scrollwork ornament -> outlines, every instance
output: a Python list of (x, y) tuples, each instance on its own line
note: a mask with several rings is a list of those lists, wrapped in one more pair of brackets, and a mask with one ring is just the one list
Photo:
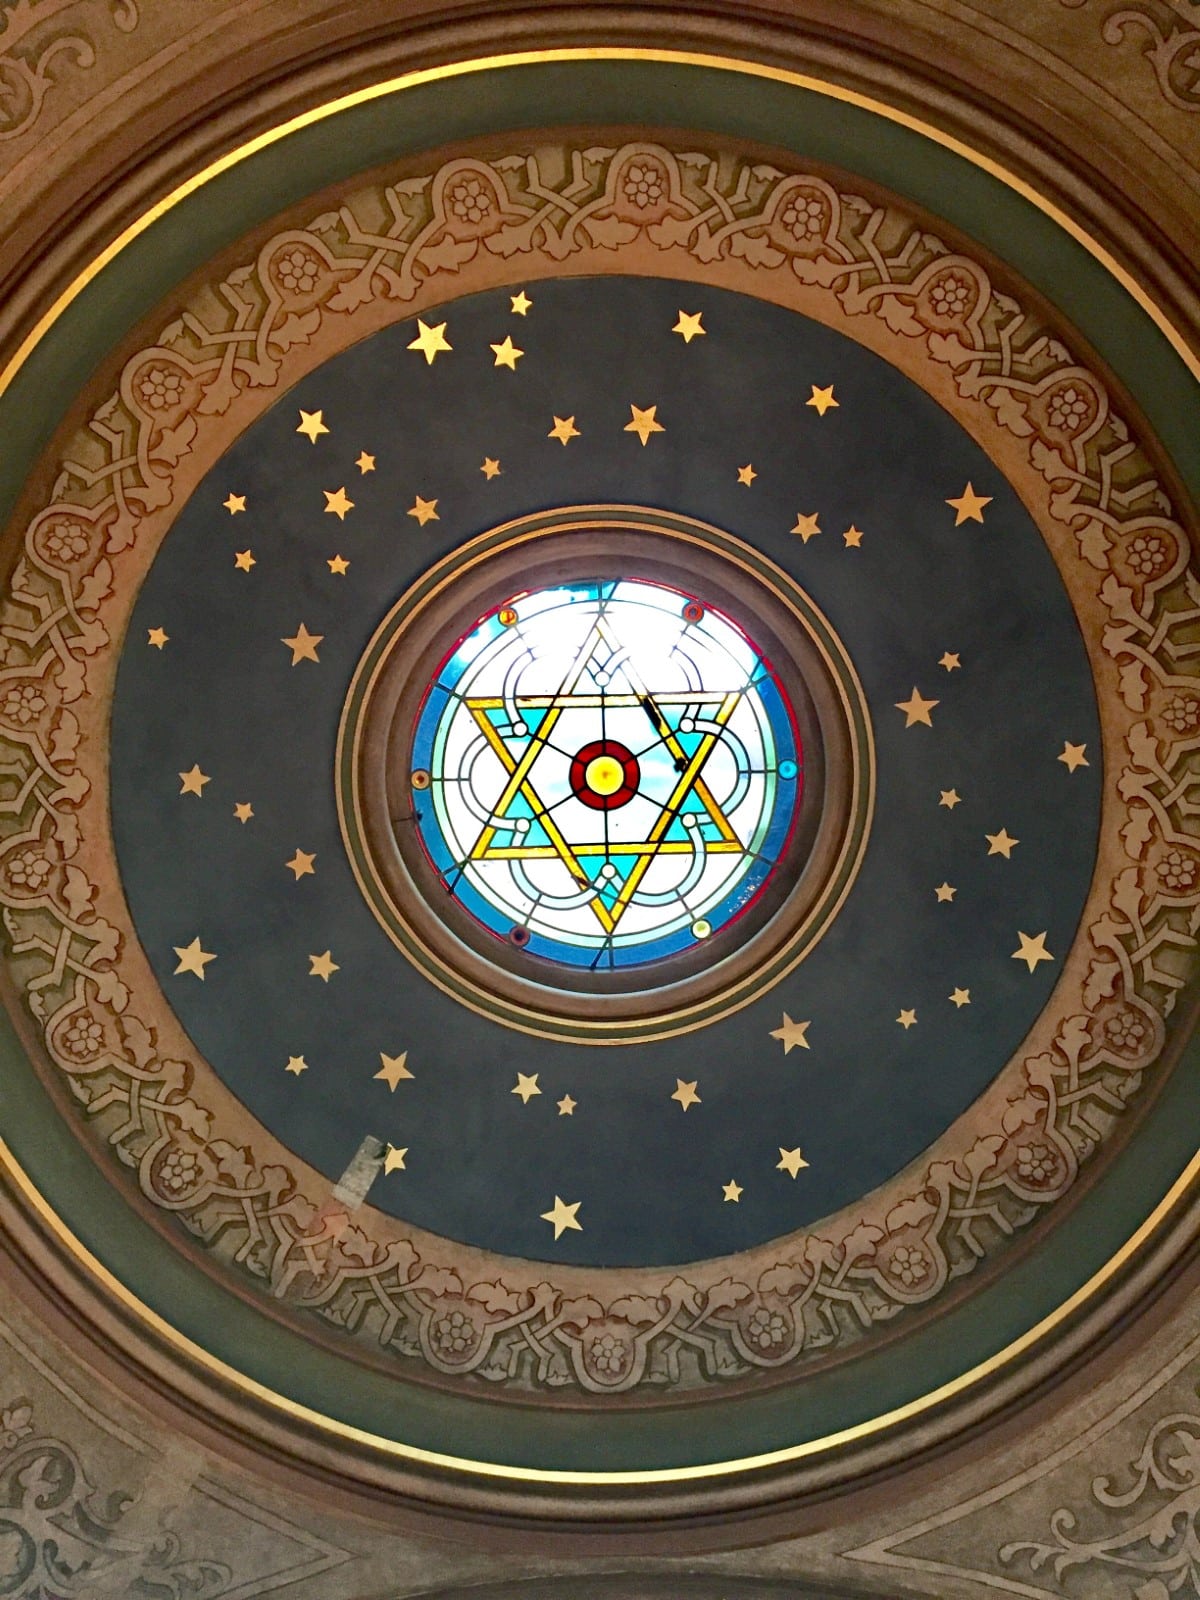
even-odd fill
[[(1105, 43), (1116, 47), (1129, 41), (1140, 41), (1142, 54), (1151, 64), (1160, 92), (1170, 105), (1187, 112), (1200, 111), (1200, 28), (1195, 27), (1195, 9), (1187, 0), (1139, 0), (1134, 4), (1112, 11), (1104, 20), (1101, 31)], [(1088, 0), (1060, 0), (1061, 5), (1079, 10)]]
[[(14, 139), (33, 129), (58, 76), (66, 68), (89, 69), (95, 66), (97, 58), (95, 43), (82, 23), (70, 31), (51, 31), (45, 26), (63, 14), (85, 9), (75, 0), (9, 0), (0, 19), (0, 142)], [(113, 23), (120, 32), (130, 33), (139, 25), (139, 0), (108, 0)]]

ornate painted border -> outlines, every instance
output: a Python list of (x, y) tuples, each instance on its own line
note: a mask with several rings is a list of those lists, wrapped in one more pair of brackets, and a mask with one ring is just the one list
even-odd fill
[[(1165, 1023), (1189, 970), (1200, 913), (1200, 852), (1189, 821), (1200, 726), (1200, 588), (1187, 570), (1188, 542), (1147, 459), (1098, 379), (1040, 318), (900, 207), (837, 190), (826, 178), (745, 158), (707, 138), (707, 152), (648, 143), (525, 147), (487, 160), (469, 154), (367, 186), (266, 240), (255, 258), (195, 292), (153, 343), (125, 361), (118, 385), (66, 447), (49, 503), (31, 518), (0, 620), (0, 888), (13, 973), (43, 1034), (48, 1059), (144, 1194), (247, 1282), (424, 1377), (480, 1381), (520, 1396), (692, 1392), (847, 1349), (906, 1309), (932, 1302), (1064, 1194), (1113, 1128), (1164, 1048)], [(116, 883), (106, 816), (104, 716), (128, 605), (177, 507), (220, 452), (277, 393), (350, 341), (446, 298), (501, 282), (608, 269), (710, 281), (791, 304), (877, 349), (957, 413), (1023, 495), (1056, 556), (1089, 644), (1105, 720), (1106, 802), (1100, 865), (1084, 924), (1049, 1008), (998, 1082), (928, 1155), (884, 1189), (814, 1233), (677, 1274), (557, 1272), (554, 1285), (526, 1264), (464, 1251), (366, 1210), (353, 1217), (320, 1180), (251, 1126), (258, 1150), (240, 1142), (248, 1120), (189, 1046), (154, 986)]]

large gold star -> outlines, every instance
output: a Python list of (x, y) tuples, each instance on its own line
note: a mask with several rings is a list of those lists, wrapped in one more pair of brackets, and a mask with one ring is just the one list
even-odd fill
[(703, 1103), (697, 1092), (698, 1080), (687, 1082), (677, 1077), (676, 1082), (677, 1086), (675, 1092), (669, 1097), (674, 1101), (678, 1102), (684, 1112), (693, 1104)]
[(293, 872), (296, 882), (304, 875), (315, 875), (315, 853), (306, 853), (297, 848), (292, 859), (285, 863), (285, 866)]
[(685, 313), (681, 308), (677, 322), (671, 331), (684, 338), (685, 345), (690, 343), (694, 337), (706, 335), (707, 331), (702, 325), (701, 321), (703, 313)]
[(299, 1077), (304, 1071), (308, 1070), (308, 1064), (302, 1055), (300, 1056), (289, 1056), (287, 1063), (284, 1069), (286, 1073)]
[(446, 321), (432, 328), (421, 319), (417, 318), (418, 334), (406, 347), (411, 350), (416, 350), (425, 356), (427, 364), (431, 365), (438, 354), (453, 348), (445, 336)]
[(515, 371), (517, 361), (526, 353), (521, 349), (515, 346), (510, 336), (506, 336), (505, 340), (501, 343), (494, 343), (490, 345), (495, 357), (494, 364), (495, 368), (506, 367)]
[(821, 531), (819, 525), (817, 513), (807, 514), (798, 513), (796, 523), (790, 532), (801, 536), (802, 542), (806, 545), (812, 537), (819, 535)]
[(583, 1231), (581, 1223), (576, 1218), (582, 1202), (567, 1204), (556, 1193), (553, 1208), (546, 1213), (541, 1214), (541, 1219), (551, 1223), (554, 1228), (554, 1238), (556, 1242), (565, 1231)]
[(1064, 750), (1056, 759), (1064, 764), (1069, 772), (1073, 773), (1080, 767), (1086, 767), (1091, 765), (1085, 756), (1086, 744), (1074, 745), (1064, 741)]
[(949, 498), (945, 502), (956, 511), (955, 528), (967, 521), (984, 522), (983, 508), (992, 502), (992, 497), (980, 497), (974, 490), (972, 485), (969, 481), (961, 497)]
[(235, 552), (235, 569), (248, 573), (257, 563), (251, 551), (248, 547), (245, 551)]
[(780, 1161), (776, 1164), (776, 1170), (786, 1171), (794, 1180), (800, 1170), (810, 1165), (803, 1157), (799, 1147), (789, 1150), (779, 1146)]
[(406, 1066), (407, 1050), (394, 1058), (380, 1051), (381, 1069), (374, 1075), (374, 1079), (384, 1081), (393, 1094), (400, 1081), (413, 1079), (413, 1074)]
[(561, 1099), (557, 1101), (557, 1107), (559, 1116), (570, 1116), (574, 1113), (577, 1103), (570, 1095), (564, 1095)]
[(955, 988), (948, 998), (959, 1009), (970, 1003), (970, 994), (969, 989), (963, 988)]
[(722, 1186), (723, 1198), (725, 1202), (731, 1202), (735, 1203), (739, 1202), (741, 1196), (744, 1191), (742, 1186), (738, 1185), (735, 1180), (731, 1180)]
[(314, 445), (319, 437), (330, 432), (329, 428), (323, 423), (323, 411), (307, 412), (301, 408), (299, 412), (300, 422), (295, 431), (307, 437)]
[(575, 426), (575, 415), (563, 419), (555, 414), (553, 418), (554, 424), (547, 436), (560, 441), (564, 446), (573, 438), (581, 436), (580, 431)]
[(376, 457), (362, 450), (356, 460), (355, 464), (362, 475), (376, 470)]
[(920, 694), (918, 689), (914, 686), (911, 697), (908, 701), (895, 703), (897, 708), (906, 713), (905, 729), (920, 724), (932, 727), (930, 712), (941, 702), (935, 699), (925, 700)]
[(998, 855), (1010, 860), (1012, 849), (1018, 845), (1020, 841), (1010, 836), (1003, 827), (996, 835), (984, 835), (989, 844), (988, 856)]
[(487, 480), (491, 480), (501, 474), (502, 469), (498, 459), (485, 457), (484, 461), (480, 469)]
[(169, 636), (161, 626), (148, 629), (148, 644), (160, 650), (169, 642)]
[(285, 637), (280, 640), (292, 651), (291, 666), (295, 666), (305, 659), (319, 664), (317, 648), (325, 636), (311, 634), (302, 622), (293, 637)]
[(200, 941), (197, 936), (186, 947), (172, 947), (179, 961), (173, 975), (191, 973), (204, 982), (206, 965), (216, 958), (214, 953), (203, 952)]
[(828, 409), (839, 407), (839, 402), (834, 398), (833, 385), (823, 388), (811, 385), (811, 398), (804, 404), (817, 410), (819, 416), (823, 417)]
[(623, 431), (635, 433), (644, 448), (652, 434), (665, 432), (664, 426), (656, 420), (656, 404), (644, 409), (631, 404), (631, 420), (625, 427)]
[(244, 824), (253, 818), (254, 814), (252, 805), (249, 803), (236, 803), (234, 807), (234, 814), (236, 819), (240, 823)]
[(529, 1099), (542, 1093), (538, 1084), (538, 1073), (527, 1075), (518, 1071), (516, 1084), (510, 1092), (514, 1095), (519, 1096), (522, 1100), (523, 1104), (528, 1105)]
[(806, 1037), (807, 1030), (811, 1025), (811, 1021), (794, 1022), (788, 1014), (784, 1011), (782, 1024), (779, 1029), (771, 1031), (770, 1036), (783, 1044), (785, 1057), (795, 1047), (811, 1049)]
[(943, 882), (941, 885), (935, 888), (935, 895), (938, 903), (948, 903), (952, 902), (956, 893), (956, 888), (948, 884), (948, 882)]
[(223, 504), (231, 516), (246, 512), (246, 496), (233, 494), (232, 491)]
[(181, 780), (181, 795), (192, 794), (201, 797), (204, 786), (212, 780), (208, 775), (203, 774), (197, 763), (189, 771), (178, 773)]
[(333, 961), (331, 953), (328, 949), (323, 954), (317, 955), (310, 954), (308, 958), (310, 962), (310, 975), (320, 977), (326, 984), (334, 972), (340, 970), (339, 965)]
[(516, 295), (510, 297), (511, 312), (524, 317), (533, 303), (523, 289)]
[(409, 1147), (397, 1147), (388, 1142), (383, 1165), (383, 1174), (386, 1175), (398, 1170), (406, 1170), (405, 1160)]
[(326, 502), (324, 510), (328, 514), (335, 514), (340, 521), (344, 521), (349, 510), (353, 509), (355, 504), (348, 496), (343, 485), (335, 491), (323, 491)]
[(408, 511), (407, 515), (416, 519), (421, 527), (433, 520), (440, 520), (439, 515), (436, 509), (438, 502), (437, 498), (427, 500), (416, 494), (414, 504)]
[(1034, 972), (1038, 964), (1043, 961), (1050, 962), (1055, 959), (1045, 947), (1046, 931), (1032, 937), (1018, 931), (1019, 949), (1011, 954), (1014, 959), (1026, 961), (1030, 973)]
[(952, 789), (944, 791), (940, 791), (939, 806), (952, 810), (961, 802), (961, 798), (956, 789)]
[(917, 1020), (915, 1009), (905, 1009), (903, 1007), (895, 1021), (907, 1031), (912, 1026), (916, 1024)]
[(749, 463), (744, 466), (737, 469), (737, 482), (742, 485), (747, 486), (751, 486), (758, 475), (752, 465)]

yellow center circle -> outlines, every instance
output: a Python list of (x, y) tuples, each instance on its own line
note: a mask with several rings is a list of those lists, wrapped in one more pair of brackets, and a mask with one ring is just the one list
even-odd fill
[(609, 755), (600, 755), (590, 761), (585, 770), (585, 782), (591, 791), (601, 796), (608, 796), (614, 794), (623, 786), (625, 779), (624, 768), (621, 762)]

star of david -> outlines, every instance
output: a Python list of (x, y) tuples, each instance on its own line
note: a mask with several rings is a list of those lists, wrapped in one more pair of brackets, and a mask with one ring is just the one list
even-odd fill
[[(554, 694), (465, 697), (465, 705), (504, 769), (506, 781), (467, 858), (474, 861), (558, 858), (579, 888), (605, 933), (612, 935), (654, 859), (671, 854), (742, 854), (744, 847), (702, 774), (746, 687), (652, 693), (601, 617), (593, 624)], [(561, 821), (563, 803), (571, 798), (599, 812), (614, 811), (637, 796), (651, 802), (655, 816), (640, 838), (571, 839)], [(604, 732), (613, 715), (636, 709), (653, 738), (638, 752)], [(561, 776), (562, 762), (570, 761), (570, 792), (548, 801), (539, 790), (539, 771), (553, 762)], [(646, 772), (644, 757), (660, 748), (669, 758), (669, 777)], [(573, 743), (569, 730), (579, 731), (581, 712), (592, 737)], [(686, 710), (696, 719), (686, 733), (681, 725)], [(558, 743), (554, 735), (567, 730), (569, 748)]]

